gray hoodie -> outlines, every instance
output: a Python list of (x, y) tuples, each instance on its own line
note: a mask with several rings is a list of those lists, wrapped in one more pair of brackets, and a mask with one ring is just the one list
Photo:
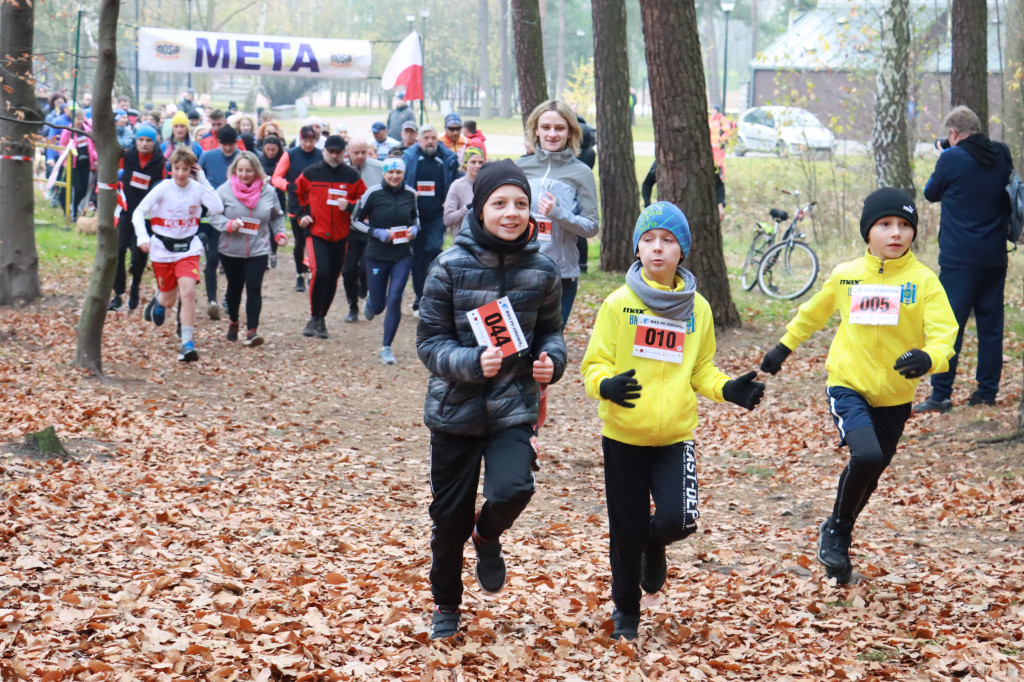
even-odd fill
[(598, 209), (596, 187), (593, 172), (587, 165), (577, 159), (569, 148), (562, 151), (549, 153), (539, 149), (534, 155), (522, 157), (515, 162), (525, 173), (530, 182), (532, 198), (531, 211), (539, 216), (538, 204), (545, 191), (550, 192), (557, 201), (548, 216), (552, 222), (551, 241), (538, 240), (541, 252), (555, 261), (563, 279), (575, 279), (580, 275), (577, 237), (595, 237), (598, 232)]
[[(222, 213), (209, 216), (211, 226), (220, 232), (218, 249), (219, 253), (230, 257), (247, 258), (271, 254), (270, 238), (285, 231), (284, 212), (281, 208), (276, 191), (272, 185), (264, 183), (259, 201), (251, 211), (241, 203), (235, 195), (229, 180), (218, 187), (217, 193), (224, 203), (224, 209)], [(238, 232), (226, 233), (228, 223), (237, 218), (249, 218), (260, 220), (256, 236)]]

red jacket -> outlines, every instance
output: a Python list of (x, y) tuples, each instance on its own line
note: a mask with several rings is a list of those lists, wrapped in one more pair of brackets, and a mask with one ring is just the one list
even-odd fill
[[(300, 206), (299, 216), (311, 215), (314, 221), (309, 228), (311, 235), (320, 237), (328, 241), (339, 241), (347, 237), (351, 227), (351, 215), (359, 199), (365, 191), (366, 187), (357, 170), (343, 163), (333, 168), (324, 161), (306, 167), (296, 181), (296, 193)], [(335, 202), (342, 198), (348, 202), (346, 208), (342, 209)]]

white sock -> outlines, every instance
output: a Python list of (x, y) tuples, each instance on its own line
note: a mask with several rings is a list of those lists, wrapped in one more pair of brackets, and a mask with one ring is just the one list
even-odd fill
[(184, 326), (184, 324), (181, 328), (182, 336), (182, 344), (187, 343), (193, 341), (194, 331), (194, 326)]

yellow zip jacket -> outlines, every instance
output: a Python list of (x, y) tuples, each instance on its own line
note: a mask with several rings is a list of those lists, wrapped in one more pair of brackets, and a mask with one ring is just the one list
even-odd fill
[[(662, 446), (692, 439), (698, 421), (696, 391), (715, 402), (723, 402), (722, 387), (730, 378), (713, 365), (716, 348), (713, 319), (709, 303), (699, 294), (695, 294), (693, 315), (685, 324), (682, 363), (633, 356), (638, 317), (654, 314), (628, 286), (624, 285), (610, 295), (601, 306), (581, 367), (588, 396), (600, 400), (599, 415), (604, 423), (601, 434), (616, 441), (639, 446)], [(635, 378), (643, 388), (634, 408), (625, 408), (601, 398), (599, 388), (601, 381), (630, 369), (636, 369)], [(666, 288), (647, 280), (652, 287)]]
[[(931, 374), (948, 371), (948, 361), (953, 355), (958, 326), (944, 290), (934, 272), (922, 263), (909, 251), (901, 257), (883, 262), (869, 252), (860, 259), (837, 265), (819, 293), (799, 307), (797, 314), (789, 324), (780, 342), (792, 350), (825, 325), (834, 312), (838, 311), (842, 319), (830, 348), (826, 366), (829, 373), (827, 385), (851, 388), (859, 393), (874, 407), (893, 406), (911, 402), (920, 379), (906, 379), (892, 368), (897, 358), (910, 349), (919, 349), (927, 352), (932, 361)], [(855, 285), (894, 285), (902, 288), (897, 325), (855, 324), (850, 322), (852, 300), (851, 291)]]

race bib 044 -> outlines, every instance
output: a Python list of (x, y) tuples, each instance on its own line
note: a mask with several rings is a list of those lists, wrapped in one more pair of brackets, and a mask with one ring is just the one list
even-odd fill
[(876, 325), (898, 325), (900, 304), (903, 294), (903, 287), (894, 285), (855, 285), (850, 288), (851, 303), (850, 307), (849, 322), (853, 324)]
[(676, 321), (649, 315), (638, 316), (632, 356), (659, 360), (682, 364), (686, 328), (684, 324)]
[(497, 348), (501, 353), (503, 358), (528, 348), (528, 344), (507, 295), (497, 300), (466, 313), (477, 341), (480, 345)]

